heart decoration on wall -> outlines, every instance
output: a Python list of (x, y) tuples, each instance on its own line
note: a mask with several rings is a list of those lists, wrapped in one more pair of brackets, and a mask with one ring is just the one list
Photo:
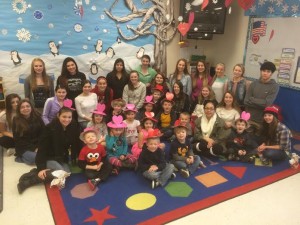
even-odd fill
[(258, 35), (252, 35), (252, 42), (255, 44), (257, 44), (260, 38)]
[(243, 8), (245, 11), (249, 9), (255, 2), (255, 0), (238, 0), (238, 2), (239, 6)]
[(177, 27), (182, 36), (185, 36), (189, 30), (194, 21), (194, 12), (189, 12), (189, 18), (188, 23), (183, 22), (178, 25), (178, 27)]

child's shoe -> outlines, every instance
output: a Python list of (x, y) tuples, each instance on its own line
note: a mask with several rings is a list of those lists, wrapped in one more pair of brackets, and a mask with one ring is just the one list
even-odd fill
[(101, 181), (98, 177), (98, 179), (89, 179), (88, 182), (89, 186), (92, 191), (95, 190), (95, 189), (100, 182)]
[(291, 159), (289, 161), (290, 164), (293, 169), (297, 169), (299, 165), (299, 157), (296, 153), (292, 153)]
[(236, 158), (235, 154), (231, 153), (230, 155), (229, 153), (228, 160), (232, 160), (232, 161), (236, 160)]
[(180, 173), (184, 178), (188, 178), (190, 175), (189, 171), (186, 169), (182, 169), (181, 168)]
[(269, 163), (270, 163), (268, 159), (267, 159), (262, 156), (260, 156), (260, 160), (263, 165), (269, 165)]
[(200, 168), (206, 168), (206, 165), (202, 162), (204, 161), (200, 160), (199, 167)]
[(15, 148), (8, 148), (6, 151), (7, 156), (11, 156), (15, 154)]
[(153, 190), (154, 189), (160, 185), (160, 183), (155, 179), (156, 180), (152, 180), (151, 186)]
[(174, 173), (172, 173), (170, 179), (172, 179), (172, 180), (176, 178), (176, 174)]

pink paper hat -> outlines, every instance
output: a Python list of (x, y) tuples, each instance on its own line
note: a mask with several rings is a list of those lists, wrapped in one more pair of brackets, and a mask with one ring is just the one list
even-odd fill
[(86, 127), (82, 133), (81, 133), (79, 137), (80, 139), (80, 140), (84, 141), (85, 134), (89, 132), (94, 132), (96, 135), (98, 141), (100, 138), (100, 133), (96, 130), (90, 127), (87, 128)]
[(160, 130), (156, 128), (157, 129), (150, 129), (148, 130), (148, 134), (147, 139), (158, 138), (162, 136), (162, 134)]
[(105, 117), (106, 113), (104, 113), (106, 106), (105, 108), (105, 104), (97, 104), (97, 106), (95, 110), (91, 112), (94, 114), (104, 115)]
[(74, 110), (76, 109), (72, 108), (73, 101), (69, 99), (65, 99), (63, 102), (63, 106), (72, 109), (70, 110)]
[(168, 92), (167, 91), (166, 96), (161, 102), (162, 105), (165, 101), (171, 102), (170, 103), (174, 104), (173, 97), (174, 99), (174, 94), (170, 92)]
[(152, 120), (153, 122), (157, 122), (157, 121), (154, 117), (155, 114), (152, 112), (145, 112), (145, 116), (142, 120), (143, 122), (148, 119)]
[(156, 91), (155, 90), (159, 91), (163, 94), (164, 93), (163, 88), (163, 86), (159, 84), (156, 84), (155, 87), (152, 88), (152, 92)]
[(153, 104), (155, 103), (151, 100), (153, 100), (153, 96), (151, 95), (149, 95), (145, 97), (144, 105), (145, 104)]
[(137, 112), (138, 111), (134, 104), (126, 104), (124, 111), (127, 112), (125, 111), (130, 111)]
[(123, 118), (120, 114), (120, 116), (114, 116), (112, 117), (112, 121), (107, 124), (108, 127), (113, 128), (125, 128), (128, 126), (123, 122)]

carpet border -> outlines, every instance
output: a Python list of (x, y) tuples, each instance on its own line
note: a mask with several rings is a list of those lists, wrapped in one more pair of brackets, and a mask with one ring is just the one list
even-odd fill
[[(142, 222), (137, 225), (149, 225), (156, 224), (158, 225), (167, 223), (175, 220), (189, 215), (203, 209), (208, 208), (215, 205), (225, 201), (242, 195), (271, 184), (278, 181), (296, 174), (300, 172), (300, 167), (297, 169), (292, 169), (290, 168), (260, 179), (244, 185), (215, 195), (198, 201), (176, 209)], [(55, 188), (50, 188), (50, 186), (46, 184), (46, 190), (49, 203), (52, 212), (52, 216), (56, 225), (71, 225), (69, 217), (66, 210), (59, 190)], [(60, 218), (59, 220), (56, 218)]]

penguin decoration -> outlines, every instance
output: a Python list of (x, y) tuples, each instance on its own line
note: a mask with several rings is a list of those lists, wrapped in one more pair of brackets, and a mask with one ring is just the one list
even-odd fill
[(116, 40), (119, 45), (121, 42), (120, 36), (119, 38), (118, 36)]
[(141, 59), (144, 54), (145, 50), (143, 47), (141, 47), (136, 54), (136, 57), (139, 59)]
[(90, 71), (92, 75), (96, 75), (98, 72), (98, 67), (96, 63), (92, 63), (90, 67)]
[(102, 40), (98, 39), (95, 45), (94, 44), (95, 50), (95, 52), (100, 54), (102, 50), (103, 44)]
[(115, 54), (114, 49), (111, 47), (109, 47), (106, 51), (106, 56), (110, 58), (113, 58)]
[(17, 50), (13, 50), (10, 52), (11, 58), (11, 59), (13, 62), (15, 66), (21, 64), (21, 60), (23, 59), (21, 59)]
[(52, 53), (54, 57), (57, 55), (59, 55), (59, 43), (57, 46), (54, 41), (49, 41), (48, 45), (49, 45), (50, 52)]

